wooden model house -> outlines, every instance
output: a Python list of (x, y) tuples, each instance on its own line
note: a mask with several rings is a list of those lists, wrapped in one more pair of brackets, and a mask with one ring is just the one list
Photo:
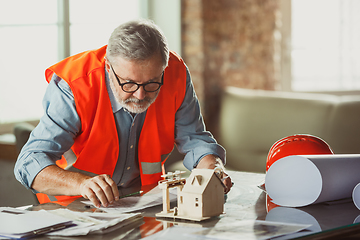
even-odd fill
[[(193, 169), (185, 184), (177, 185), (178, 189), (178, 207), (170, 210), (166, 202), (166, 196), (164, 199), (164, 207), (161, 213), (156, 214), (156, 216), (186, 219), (198, 221), (204, 220), (214, 216), (217, 216), (223, 213), (224, 199), (224, 186), (221, 180), (212, 169)], [(166, 183), (160, 180), (159, 184), (160, 188), (168, 190), (169, 187), (176, 187), (171, 181), (179, 182), (179, 180), (169, 180), (168, 178)], [(160, 187), (162, 183), (164, 187)]]

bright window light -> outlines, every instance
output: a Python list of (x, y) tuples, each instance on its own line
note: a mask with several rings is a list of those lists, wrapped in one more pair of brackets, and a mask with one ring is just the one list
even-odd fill
[(292, 63), (292, 89), (296, 91), (325, 91), (360, 90), (360, 30), (359, 26), (360, 18), (360, 1), (354, 0), (292, 0), (292, 9), (291, 13), (292, 23), (291, 29), (292, 45), (291, 61)]
[(39, 119), (43, 112), (41, 102), (47, 84), (44, 77), (44, 69), (57, 61), (57, 20), (56, 1), (40, 0), (13, 0), (11, 1), (0, 1), (0, 31), (1, 41), (0, 48), (0, 123), (17, 121)]
[(100, 5), (98, 0), (78, 0), (74, 1), (69, 1), (70, 5), (70, 51), (71, 55), (84, 51), (101, 47), (106, 44), (113, 30), (122, 23), (139, 18), (140, 16), (140, 10), (139, 1), (119, 0), (103, 0)]
[[(63, 56), (59, 49), (65, 49), (59, 45), (65, 44), (62, 39), (58, 37), (58, 29), (61, 23), (58, 23), (58, 4), (60, 0), (14, 0), (8, 1), (0, 0), (0, 95), (0, 123), (16, 122), (28, 120), (37, 120), (43, 115), (42, 100), (47, 85), (44, 74), (46, 68), (61, 60), (59, 56)], [(140, 7), (139, 1), (117, 0), (75, 0), (69, 2), (69, 9), (64, 9), (70, 17), (70, 42), (70, 55), (87, 50), (98, 48), (106, 44), (111, 33), (116, 26), (128, 20), (139, 18)]]

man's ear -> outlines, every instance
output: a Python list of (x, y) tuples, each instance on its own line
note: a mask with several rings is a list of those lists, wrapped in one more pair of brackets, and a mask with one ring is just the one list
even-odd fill
[(104, 58), (105, 62), (105, 66), (108, 73), (110, 73), (110, 65), (108, 59), (107, 60), (106, 55)]

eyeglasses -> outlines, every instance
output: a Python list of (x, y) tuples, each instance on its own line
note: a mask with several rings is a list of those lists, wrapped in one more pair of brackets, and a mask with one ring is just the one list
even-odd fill
[(142, 86), (145, 92), (154, 92), (158, 91), (163, 84), (163, 80), (164, 72), (162, 72), (161, 77), (161, 82), (150, 82), (143, 84), (138, 84), (134, 82), (129, 82), (121, 83), (111, 64), (110, 65), (110, 66), (119, 84), (124, 92), (129, 93), (133, 93), (135, 92)]

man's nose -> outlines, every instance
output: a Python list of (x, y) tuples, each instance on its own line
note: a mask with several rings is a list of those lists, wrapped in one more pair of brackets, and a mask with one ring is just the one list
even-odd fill
[(133, 97), (134, 95), (137, 99), (141, 100), (145, 98), (146, 93), (143, 86), (140, 86), (138, 90), (133, 93)]

